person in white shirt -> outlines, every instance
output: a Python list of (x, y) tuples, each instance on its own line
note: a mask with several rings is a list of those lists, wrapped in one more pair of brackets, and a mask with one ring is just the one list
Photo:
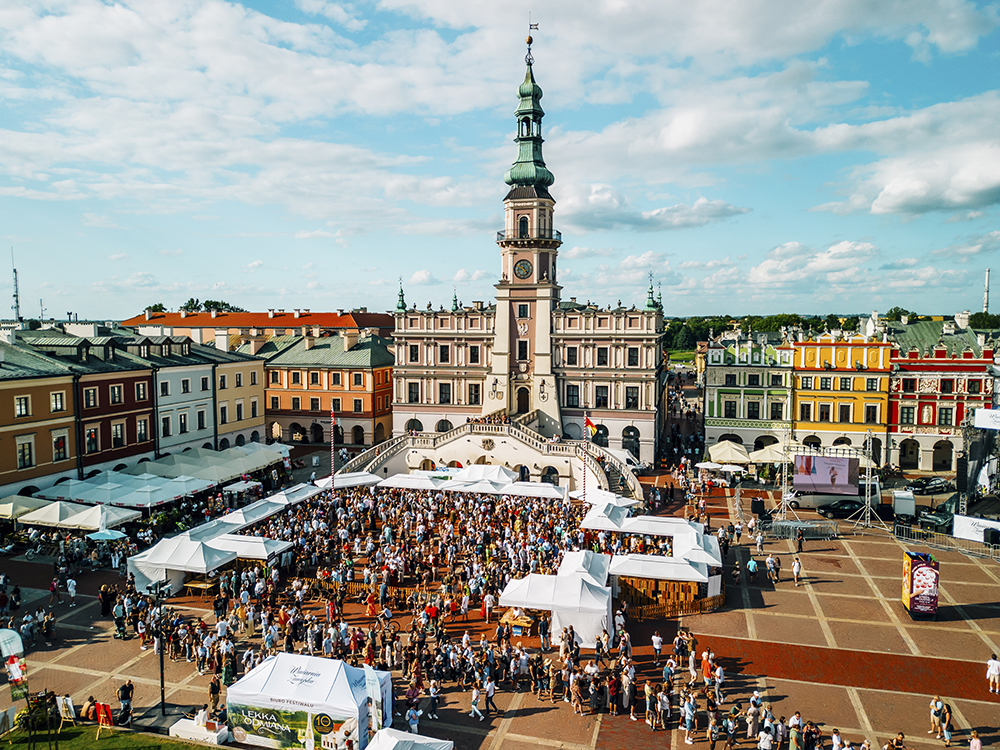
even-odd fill
[(663, 640), (658, 631), (655, 631), (651, 638), (655, 659), (655, 666), (659, 666), (663, 643)]
[(206, 703), (201, 708), (195, 715), (194, 720), (195, 724), (200, 727), (205, 727), (207, 723), (208, 717), (208, 707)]
[(987, 676), (990, 692), (995, 693), (1000, 693), (1000, 661), (998, 661), (996, 654), (991, 654), (991, 658), (987, 662)]
[(75, 598), (77, 590), (77, 583), (73, 577), (69, 577), (66, 581), (67, 591), (69, 595), (70, 599), (70, 607), (76, 607)]

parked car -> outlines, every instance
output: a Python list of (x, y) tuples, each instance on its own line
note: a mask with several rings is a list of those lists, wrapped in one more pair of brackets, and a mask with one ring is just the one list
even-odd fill
[[(827, 518), (848, 518), (860, 512), (864, 506), (863, 501), (850, 498), (819, 506), (816, 511), (821, 515)], [(883, 520), (892, 521), (894, 516), (891, 505), (878, 503), (872, 506), (874, 513)]]
[(954, 488), (948, 480), (942, 477), (921, 477), (908, 483), (903, 489), (910, 491), (915, 495), (930, 495), (943, 494), (954, 491)]

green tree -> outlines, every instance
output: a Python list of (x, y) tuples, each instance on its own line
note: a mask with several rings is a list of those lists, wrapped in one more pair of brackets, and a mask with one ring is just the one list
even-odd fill
[(695, 344), (691, 331), (686, 325), (677, 332), (672, 341), (672, 349), (680, 351), (684, 351), (692, 349)]
[(1000, 315), (986, 313), (984, 312), (977, 312), (970, 315), (969, 322), (969, 327), (977, 329), (993, 329), (1000, 328)]
[(207, 311), (216, 310), (214, 311), (233, 313), (242, 312), (246, 312), (246, 310), (240, 307), (236, 306), (224, 301), (206, 300), (203, 304), (203, 309)]
[(903, 316), (909, 316), (911, 319), (916, 317), (916, 313), (897, 306), (894, 306), (887, 311), (882, 317), (886, 320), (891, 321), (900, 321)]
[(840, 329), (841, 325), (840, 317), (832, 313), (826, 316), (825, 320), (825, 324), (828, 330)]
[(190, 312), (197, 312), (202, 309), (202, 305), (200, 301), (196, 298), (192, 297), (182, 305), (180, 306), (179, 310)]
[(857, 331), (859, 324), (859, 316), (850, 316), (845, 318), (842, 324), (842, 329), (845, 331)]
[(166, 312), (167, 310), (163, 303), (155, 303), (150, 305), (145, 308), (155, 313), (158, 312)]

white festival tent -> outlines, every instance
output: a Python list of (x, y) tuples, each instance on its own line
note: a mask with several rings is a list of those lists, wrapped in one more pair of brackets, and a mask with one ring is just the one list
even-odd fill
[(698, 563), (674, 557), (658, 555), (628, 554), (614, 556), (610, 566), (610, 575), (616, 579), (620, 576), (673, 581), (707, 583), (709, 579), (708, 566), (704, 563)]
[(502, 488), (502, 494), (527, 497), (555, 499), (565, 499), (566, 495), (566, 489), (549, 483), (541, 482), (512, 482)]
[(65, 501), (55, 501), (35, 510), (23, 515), (18, 519), (21, 524), (43, 526), (60, 526), (67, 519), (89, 508), (89, 506)]
[(613, 557), (609, 555), (595, 552), (591, 550), (575, 550), (565, 553), (557, 571), (557, 576), (562, 576), (574, 574), (581, 574), (590, 576), (594, 583), (600, 586), (606, 586), (609, 568)]
[(578, 490), (569, 493), (569, 498), (581, 500), (590, 505), (602, 505), (609, 504), (626, 508), (643, 504), (642, 500), (627, 498), (607, 490), (597, 488), (586, 491)]
[(143, 515), (140, 511), (103, 505), (88, 507), (64, 520), (60, 526), (67, 528), (94, 531), (108, 529), (139, 518)]
[(316, 481), (315, 485), (322, 489), (344, 489), (359, 486), (367, 486), (380, 483), (381, 478), (368, 472), (349, 472), (347, 473), (324, 477)]
[(490, 481), (500, 483), (505, 485), (517, 480), (517, 474), (513, 471), (503, 466), (486, 464), (475, 464), (463, 468), (456, 472), (452, 478), (458, 481), (465, 481), (472, 482), (484, 479)]
[(223, 492), (231, 494), (238, 493), (250, 490), (262, 486), (260, 482), (254, 481), (243, 481), (241, 480), (223, 488)]
[(427, 476), (406, 474), (398, 474), (379, 482), (379, 487), (419, 490), (439, 490), (445, 482)]
[[(309, 726), (317, 714), (327, 715), (335, 728), (333, 740), (340, 748), (348, 733), (354, 747), (361, 749), (367, 747), (370, 712), (365, 670), (347, 665), (343, 661), (290, 653), (279, 653), (266, 659), (227, 689), (228, 722), (231, 730), (243, 743), (273, 747), (274, 737), (255, 735), (254, 727), (259, 725), (258, 715), (278, 711), (284, 723)], [(387, 726), (392, 723), (393, 712), (391, 678), (390, 672), (373, 671), (378, 682), (383, 722)], [(316, 735), (316, 746), (320, 745), (320, 736)]]
[(444, 740), (389, 728), (377, 731), (368, 745), (368, 750), (453, 750), (455, 743), (451, 740)]
[(145, 562), (154, 567), (176, 569), (203, 574), (210, 573), (235, 560), (237, 556), (234, 551), (214, 548), (210, 542), (198, 541), (182, 536), (178, 536), (165, 539), (155, 546)]
[(572, 625), (582, 647), (593, 648), (603, 629), (613, 633), (613, 624), (611, 615), (612, 601), (611, 588), (594, 584), (590, 574), (570, 573), (566, 575), (553, 575), (532, 574), (511, 581), (500, 594), (499, 604), (503, 606), (552, 611), (551, 632), (561, 632), (562, 628)]
[(477, 481), (467, 481), (451, 479), (445, 482), (441, 487), (442, 490), (473, 493), (484, 494), (503, 494), (502, 489), (503, 485), (485, 479)]
[(214, 538), (209, 542), (210, 546), (216, 549), (234, 552), (239, 559), (248, 559), (266, 561), (275, 557), (294, 546), (294, 542), (261, 537), (224, 534)]
[(723, 464), (739, 464), (751, 462), (749, 455), (744, 447), (737, 443), (730, 441), (725, 441), (709, 447), (708, 452), (710, 459), (714, 462), (719, 462)]
[[(142, 592), (154, 581), (168, 581), (172, 592), (176, 593), (183, 585), (187, 573), (208, 573), (236, 559), (240, 550), (250, 550), (257, 554), (271, 554), (274, 547), (260, 537), (240, 536), (245, 542), (243, 547), (230, 540), (218, 545), (214, 543), (218, 538), (234, 534), (256, 522), (305, 500), (323, 491), (309, 484), (299, 484), (273, 496), (255, 502), (224, 517), (207, 522), (174, 537), (163, 539), (151, 548), (128, 559), (128, 571), (135, 575), (137, 589)], [(262, 559), (248, 554), (247, 559)], [(288, 548), (277, 549), (276, 554)]]

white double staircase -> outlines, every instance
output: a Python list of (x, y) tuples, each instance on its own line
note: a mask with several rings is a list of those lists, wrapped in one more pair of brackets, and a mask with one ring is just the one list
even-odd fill
[(494, 437), (504, 436), (520, 442), (543, 456), (574, 457), (579, 458), (597, 479), (601, 488), (634, 499), (643, 499), (642, 487), (631, 469), (615, 456), (600, 446), (586, 441), (571, 441), (551, 442), (528, 426), (537, 419), (537, 412), (514, 416), (509, 423), (499, 424), (484, 422), (466, 423), (443, 433), (424, 433), (400, 435), (367, 450), (347, 462), (337, 473), (365, 471), (376, 474), (383, 465), (404, 451), (415, 449), (435, 450), (451, 442), (474, 436)]

